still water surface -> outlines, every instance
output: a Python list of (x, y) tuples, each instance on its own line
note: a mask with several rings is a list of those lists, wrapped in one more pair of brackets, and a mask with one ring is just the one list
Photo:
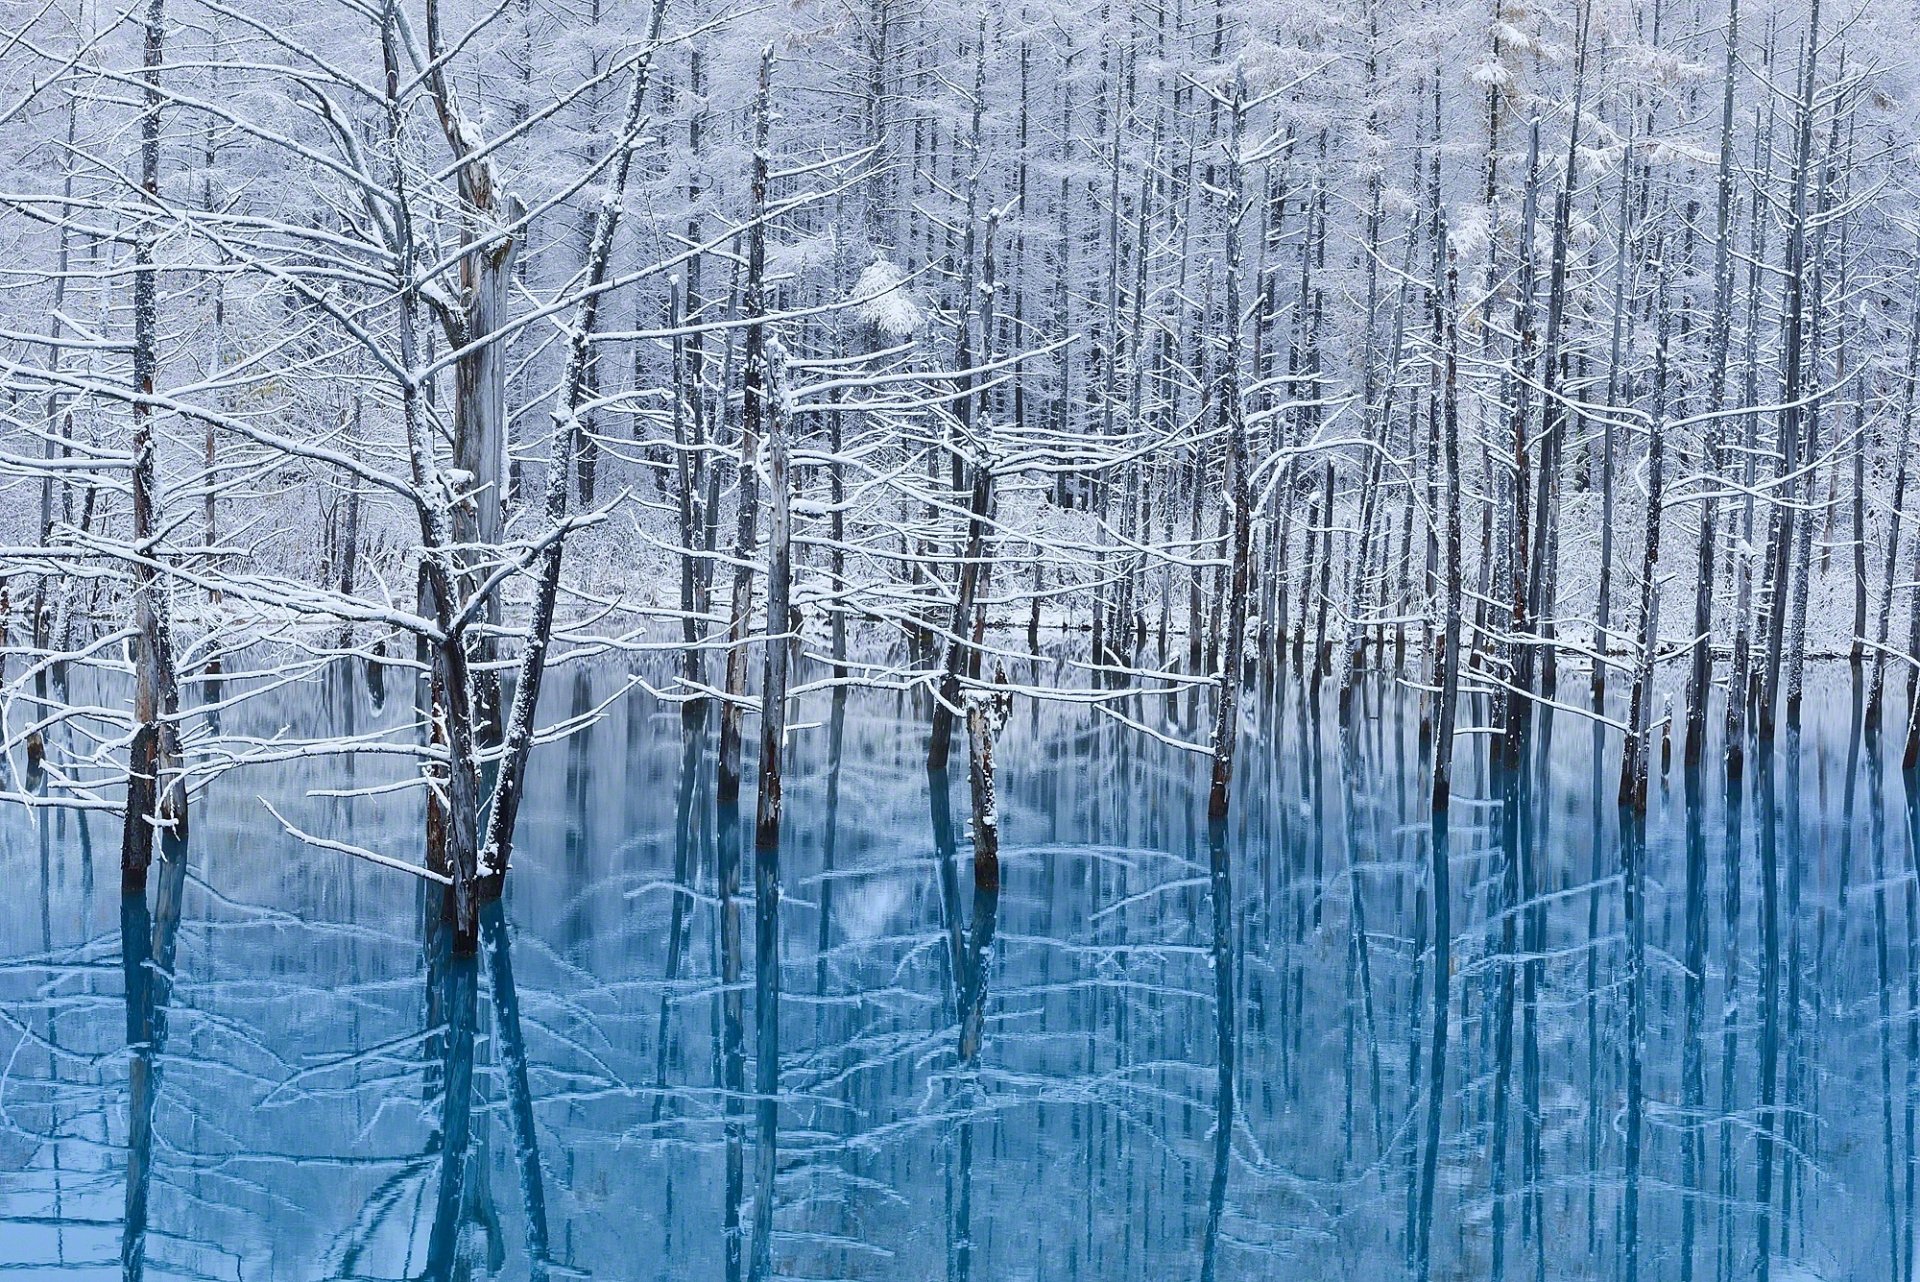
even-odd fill
[[(191, 842), (136, 901), (118, 893), (118, 819), (61, 809), (0, 814), (0, 1272), (15, 1276), (271, 1279), (532, 1276), (637, 1279), (1111, 1279), (1416, 1276), (1424, 1239), (1433, 1278), (1752, 1278), (1764, 1247), (1773, 1278), (1911, 1277), (1920, 996), (1911, 780), (1859, 733), (1856, 678), (1840, 666), (1813, 676), (1805, 725), (1729, 789), (1718, 765), (1690, 780), (1678, 759), (1653, 788), (1644, 846), (1616, 809), (1618, 739), (1565, 712), (1541, 717), (1523, 775), (1492, 774), (1469, 737), (1449, 830), (1429, 822), (1418, 696), (1380, 679), (1343, 733), (1332, 699), (1285, 686), (1252, 699), (1234, 817), (1216, 841), (1204, 825), (1205, 761), (1080, 705), (1021, 701), (1000, 748), (1003, 851), (999, 890), (974, 882), (965, 777), (929, 788), (923, 709), (890, 692), (811, 693), (798, 709), (776, 901), (744, 825), (715, 807), (711, 724), (695, 730), (611, 667), (558, 676), (547, 715), (607, 714), (538, 758), (503, 918), (490, 919), (478, 959), (449, 957), (405, 875), (295, 843), (264, 812), (263, 797), (304, 830), (417, 859), (418, 794), (327, 797), (401, 777), (396, 758), (268, 763), (220, 779), (198, 805)], [(407, 726), (411, 709), (344, 671), (249, 706), (256, 733)], [(1179, 740), (1204, 738), (1208, 713), (1184, 695), (1132, 698), (1118, 710)], [(1446, 852), (1445, 950), (1435, 950), (1434, 851)], [(1434, 1016), (1439, 952), (1447, 954), (1437, 1096)]]

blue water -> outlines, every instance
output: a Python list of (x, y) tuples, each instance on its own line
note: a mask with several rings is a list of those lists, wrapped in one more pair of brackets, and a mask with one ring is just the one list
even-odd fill
[[(1523, 773), (1487, 769), (1487, 736), (1465, 736), (1448, 830), (1448, 1020), (1437, 1136), (1429, 1130), (1435, 972), (1432, 829), (1417, 695), (1376, 678), (1343, 733), (1332, 696), (1288, 683), (1252, 692), (1233, 816), (1217, 842), (1204, 825), (1205, 760), (1082, 704), (1020, 702), (1000, 749), (1004, 843), (999, 890), (975, 883), (964, 770), (938, 796), (923, 769), (925, 708), (893, 692), (808, 693), (796, 715), (777, 908), (758, 898), (750, 822), (732, 824), (713, 801), (713, 738), (606, 667), (556, 676), (547, 715), (607, 714), (538, 758), (506, 904), (473, 960), (449, 954), (411, 878), (286, 837), (260, 799), (306, 831), (418, 859), (419, 795), (321, 796), (403, 778), (402, 759), (274, 760), (222, 775), (196, 801), (191, 838), (137, 901), (119, 895), (117, 817), (58, 808), (0, 814), (0, 1272), (64, 1278), (581, 1277), (648, 1279), (1113, 1279), (1415, 1276), (1422, 1237), (1436, 1278), (1753, 1278), (1764, 1234), (1773, 1278), (1896, 1277), (1912, 1265), (1920, 978), (1909, 790), (1893, 747), (1864, 743), (1849, 669), (1813, 676), (1804, 728), (1753, 760), (1731, 794), (1714, 745), (1691, 783), (1677, 758), (1651, 789), (1638, 916), (1626, 913), (1635, 835), (1616, 809), (1618, 738), (1567, 712), (1541, 716)], [(357, 674), (338, 672), (232, 712), (224, 731), (290, 738), (408, 723), (404, 690), (379, 705)], [(1155, 693), (1111, 708), (1173, 740), (1205, 738), (1206, 701)]]

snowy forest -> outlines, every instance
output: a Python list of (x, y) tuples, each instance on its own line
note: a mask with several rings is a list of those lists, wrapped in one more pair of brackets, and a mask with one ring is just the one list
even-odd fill
[(1912, 7), (1889, 0), (1030, 0), (634, 0), (0, 0), (0, 870), (19, 893), (0, 906), (0, 1268), (45, 1276), (854, 1278), (1481, 1277), (1914, 1280), (1920, 1141), (1920, 477), (1909, 466), (1920, 386), (1920, 68)]

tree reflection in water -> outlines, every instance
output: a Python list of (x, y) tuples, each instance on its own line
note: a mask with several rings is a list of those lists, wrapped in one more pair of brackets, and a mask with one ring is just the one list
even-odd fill
[[(1816, 672), (1802, 723), (1728, 781), (1714, 752), (1651, 786), (1645, 825), (1616, 809), (1618, 738), (1541, 713), (1521, 751), (1481, 744), (1458, 755), (1452, 811), (1431, 817), (1418, 696), (1385, 682), (1356, 690), (1349, 718), (1284, 674), (1249, 698), (1236, 806), (1225, 826), (1204, 823), (1205, 760), (1082, 707), (1021, 707), (998, 744), (999, 853), (984, 860), (960, 816), (965, 782), (925, 774), (924, 712), (890, 693), (817, 687), (797, 700), (780, 846), (750, 857), (738, 808), (714, 798), (712, 717), (628, 693), (577, 742), (537, 758), (514, 890), (482, 923), (478, 956), (454, 957), (424, 896), (384, 869), (293, 847), (228, 780), (198, 800), (191, 845), (167, 845), (144, 898), (95, 895), (93, 816), (71, 809), (0, 815), (15, 894), (0, 906), (0, 1241), (8, 1269), (260, 1278), (643, 1277), (1234, 1278), (1280, 1271), (1355, 1276), (1587, 1276), (1635, 1270), (1644, 1279), (1905, 1274), (1913, 1235), (1920, 974), (1913, 854), (1920, 804), (1839, 670)], [(387, 789), (400, 767), (363, 758), (351, 782), (289, 762), (247, 776), (281, 812), (390, 852), (418, 841), (413, 799)], [(344, 717), (403, 733), (412, 709), (348, 671), (321, 695), (290, 687), (228, 717)], [(1127, 700), (1125, 716), (1180, 740), (1206, 712), (1187, 696)], [(608, 701), (627, 676), (611, 670), (553, 692), (556, 716)]]

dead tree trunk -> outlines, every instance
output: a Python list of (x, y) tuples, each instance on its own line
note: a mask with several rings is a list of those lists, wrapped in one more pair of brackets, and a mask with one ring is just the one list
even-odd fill
[[(1875, 632), (1875, 652), (1866, 710), (1867, 721), (1877, 725), (1881, 715), (1896, 569), (1901, 546), (1903, 507), (1909, 481), (1909, 458), (1917, 392), (1920, 388), (1920, 277), (1916, 279), (1909, 319), (1895, 482), (1888, 518), (1888, 529)], [(1916, 259), (1920, 261), (1920, 249), (1916, 249)]]
[[(739, 465), (739, 492), (725, 687), (726, 700), (722, 712), (716, 790), (722, 803), (737, 799), (741, 782), (742, 721), (747, 680), (747, 637), (751, 612), (752, 565), (756, 552), (759, 509), (758, 454), (766, 411), (765, 270), (765, 228), (768, 176), (767, 135), (770, 55), (763, 58), (755, 118), (751, 184), (753, 215), (748, 228), (743, 301), (746, 316)], [(769, 619), (769, 632), (777, 625)]]
[(152, 856), (155, 824), (165, 823), (183, 835), (186, 818), (185, 798), (178, 781), (178, 692), (164, 584), (156, 569), (160, 523), (151, 398), (155, 389), (158, 341), (158, 271), (154, 259), (155, 226), (161, 211), (159, 191), (160, 109), (159, 69), (164, 57), (164, 0), (150, 0), (146, 10), (142, 77), (144, 105), (141, 122), (141, 189), (147, 206), (134, 238), (132, 382), (134, 386), (131, 481), (135, 692), (121, 863), (123, 891), (143, 892)]
[[(1716, 413), (1723, 409), (1726, 397), (1732, 316), (1732, 160), (1734, 91), (1738, 60), (1739, 0), (1730, 0), (1726, 60), (1722, 90), (1721, 142), (1717, 176), (1712, 363), (1709, 409)], [(1684, 761), (1690, 765), (1699, 763), (1704, 748), (1707, 701), (1713, 675), (1709, 634), (1711, 629), (1718, 504), (1710, 488), (1702, 503), (1697, 549), (1697, 574), (1692, 651), (1687, 698)], [(1706, 427), (1705, 465), (1717, 474), (1724, 456), (1722, 441), (1727, 428), (1718, 419)]]
[(1456, 712), (1459, 690), (1463, 581), (1462, 552), (1462, 486), (1458, 412), (1458, 267), (1451, 250), (1444, 247), (1447, 230), (1444, 218), (1439, 225), (1437, 249), (1448, 257), (1439, 306), (1442, 330), (1443, 379), (1441, 444), (1446, 466), (1443, 608), (1438, 705), (1434, 715), (1434, 747), (1431, 808), (1442, 813), (1450, 807)]
[(757, 850), (768, 851), (777, 848), (781, 822), (783, 745), (785, 738), (790, 646), (788, 636), (791, 584), (791, 488), (789, 480), (789, 429), (771, 370), (765, 378), (772, 395), (769, 416), (768, 450), (769, 530), (767, 570), (767, 632), (763, 655), (760, 758), (755, 837)]
[[(939, 691), (933, 711), (927, 766), (929, 771), (944, 771), (948, 765), (955, 712), (960, 703), (962, 675), (978, 664), (967, 639), (972, 632), (978, 597), (990, 569), (987, 541), (995, 499), (994, 460), (984, 441), (974, 451), (969, 502), (968, 531), (961, 562)], [(984, 236), (983, 292), (986, 299), (986, 360), (992, 361), (993, 308), (996, 286), (993, 246), (998, 223), (997, 213), (989, 213)], [(965, 421), (973, 421), (969, 411)]]
[(426, 7), (427, 59), (424, 81), (454, 162), (460, 201), (462, 254), (458, 263), (458, 299), (441, 304), (440, 321), (454, 352), (453, 475), (449, 478), (459, 499), (453, 514), (453, 538), (470, 549), (460, 555), (462, 592), (487, 592), (478, 614), (484, 626), (471, 630), (467, 642), (475, 674), (481, 743), (499, 744), (502, 734), (498, 673), (494, 670), (502, 608), (499, 590), (484, 588), (492, 569), (489, 550), (502, 545), (508, 468), (505, 328), (509, 319), (508, 290), (525, 212), (517, 198), (502, 191), (490, 150), (485, 148), (448, 80), (439, 0), (429, 0)]
[[(1671, 269), (1662, 256), (1656, 314), (1659, 318), (1648, 456), (1648, 487), (1639, 605), (1641, 631), (1634, 678), (1631, 689), (1627, 734), (1619, 793), (1619, 804), (1640, 813), (1645, 811), (1649, 763), (1649, 716), (1653, 667), (1658, 643), (1660, 595), (1658, 580), (1662, 512), (1669, 332), (1668, 287)], [(1654, 252), (1663, 253), (1657, 241)]]
[(1208, 811), (1210, 819), (1223, 820), (1228, 812), (1238, 727), (1238, 696), (1241, 683), (1248, 602), (1252, 510), (1249, 454), (1239, 378), (1241, 299), (1239, 272), (1244, 211), (1242, 139), (1247, 109), (1245, 76), (1237, 74), (1231, 101), (1231, 128), (1225, 189), (1228, 223), (1225, 258), (1227, 323), (1216, 394), (1216, 412), (1220, 414), (1227, 441), (1226, 489), (1230, 508), (1230, 576), (1224, 613), (1224, 653), (1219, 674), (1212, 741), (1212, 764)]
[(1782, 492), (1776, 495), (1770, 524), (1768, 589), (1763, 598), (1763, 614), (1767, 620), (1765, 675), (1758, 725), (1762, 742), (1772, 742), (1778, 702), (1796, 520), (1793, 501), (1803, 490), (1793, 479), (1798, 468), (1803, 431), (1808, 282), (1807, 207), (1816, 86), (1819, 0), (1814, 0), (1811, 11), (1806, 56), (1801, 75), (1785, 263), (1786, 293), (1784, 304), (1781, 409), (1778, 419), (1778, 444)]
[[(486, 817), (485, 844), (477, 856), (475, 897), (480, 903), (498, 899), (504, 887), (518, 811), (535, 736), (534, 718), (551, 640), (565, 541), (579, 411), (591, 385), (591, 345), (612, 257), (614, 239), (641, 122), (641, 112), (666, 0), (653, 0), (646, 53), (635, 66), (609, 180), (610, 197), (597, 212), (583, 285), (570, 337), (566, 370), (554, 412), (544, 507), (547, 530), (539, 555), (537, 580), (516, 674), (513, 705), (504, 729), (503, 747), (491, 809)], [(476, 940), (473, 921), (464, 916), (457, 941), (468, 950)]]

